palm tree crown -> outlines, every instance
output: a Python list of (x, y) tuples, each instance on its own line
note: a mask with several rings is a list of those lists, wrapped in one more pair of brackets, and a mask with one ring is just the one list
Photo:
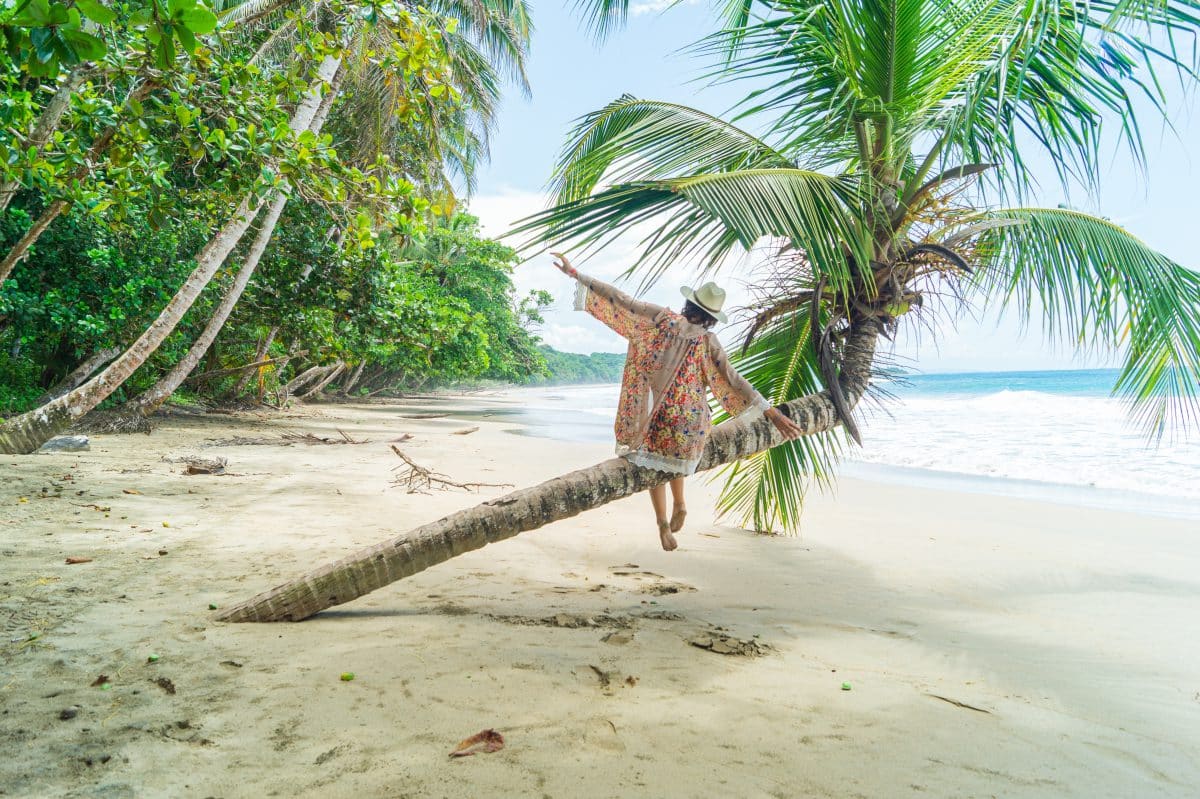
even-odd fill
[[(579, 121), (554, 176), (555, 205), (522, 225), (535, 243), (571, 241), (593, 247), (653, 219), (637, 269), (651, 282), (668, 263), (686, 260), (705, 271), (719, 269), (730, 253), (767, 239), (773, 243), (738, 365), (763, 393), (777, 402), (824, 389), (838, 402), (838, 375), (846, 338), (863, 319), (882, 324), (884, 335), (934, 309), (952, 312), (979, 305), (1011, 308), (1025, 319), (1042, 309), (1048, 333), (1077, 346), (1123, 347), (1126, 357), (1115, 388), (1153, 435), (1195, 424), (1200, 396), (1200, 275), (1172, 261), (1105, 219), (1073, 210), (1027, 206), (1039, 164), (1050, 161), (1062, 184), (1096, 188), (1104, 128), (1109, 126), (1136, 160), (1145, 156), (1133, 99), (1141, 94), (1164, 112), (1160, 78), (1166, 73), (1188, 82), (1197, 78), (1194, 41), (1200, 30), (1200, 2), (1193, 0), (745, 0), (727, 5), (725, 28), (697, 45), (718, 63), (712, 77), (751, 85), (731, 123), (687, 107), (624, 96)], [(730, 468), (722, 508), (739, 511), (760, 530), (797, 524), (804, 475), (822, 478), (845, 441), (827, 434), (783, 445)], [(858, 438), (849, 407), (838, 407), (847, 433)], [(618, 16), (623, 4), (602, 3), (605, 14)]]

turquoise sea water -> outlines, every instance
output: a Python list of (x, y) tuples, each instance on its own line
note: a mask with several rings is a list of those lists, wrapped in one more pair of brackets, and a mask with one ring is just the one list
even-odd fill
[[(1190, 440), (1176, 430), (1155, 445), (1131, 420), (1125, 403), (1109, 396), (1118, 370), (1087, 370), (913, 375), (896, 382), (880, 384), (893, 398), (861, 405), (864, 446), (849, 449), (842, 471), (847, 475), (1033, 498), (1200, 518), (1200, 431), (1193, 431)], [(521, 433), (565, 440), (610, 442), (619, 386), (601, 385), (516, 390), (522, 406), (505, 415), (522, 424)]]

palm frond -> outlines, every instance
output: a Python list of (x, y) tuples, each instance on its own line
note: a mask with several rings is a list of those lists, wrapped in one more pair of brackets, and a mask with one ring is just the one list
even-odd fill
[(624, 95), (601, 109), (582, 118), (570, 135), (552, 178), (557, 204), (583, 199), (606, 177), (612, 182), (636, 180), (655, 180), (691, 174), (761, 167), (789, 167), (795, 164), (755, 136), (709, 114), (678, 104), (639, 99), (629, 95)]
[[(810, 484), (830, 486), (836, 464), (844, 446), (844, 434), (837, 430), (793, 440), (722, 468), (717, 475), (725, 480), (716, 508), (722, 514), (737, 514), (744, 525), (761, 532), (795, 531), (799, 526), (805, 490)], [(824, 386), (812, 339), (811, 299), (774, 318), (744, 352), (730, 358), (734, 365), (773, 405), (822, 390)], [(718, 423), (727, 417), (722, 412), (713, 419)]]
[(1130, 403), (1133, 414), (1148, 434), (1160, 438), (1168, 429), (1186, 431), (1200, 420), (1200, 274), (1170, 260), (1108, 220), (1066, 209), (1017, 208), (981, 213), (981, 221), (1017, 222), (980, 232), (975, 251), (984, 268), (977, 272), (980, 289), (989, 297), (1015, 307), (1025, 321), (1041, 310), (1047, 335), (1079, 348), (1098, 345), (1125, 348), (1125, 361), (1113, 392)]
[(699, 174), (665, 180), (619, 184), (583, 199), (559, 205), (526, 219), (511, 234), (530, 234), (525, 246), (571, 241), (583, 246), (599, 246), (644, 223), (654, 222), (654, 231), (643, 239), (643, 253), (631, 270), (647, 267), (646, 283), (653, 282), (669, 264), (684, 259), (695, 260), (698, 270), (717, 270), (736, 245), (748, 250), (763, 237), (783, 238), (805, 253), (817, 274), (825, 277), (831, 286), (842, 287), (850, 282), (854, 265), (867, 263), (867, 247), (851, 210), (857, 202), (857, 186), (852, 180), (799, 169), (775, 168)]

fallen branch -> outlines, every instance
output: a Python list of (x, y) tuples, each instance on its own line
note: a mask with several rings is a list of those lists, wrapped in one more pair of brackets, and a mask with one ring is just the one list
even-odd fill
[(300, 443), (308, 445), (322, 445), (359, 444), (371, 443), (367, 440), (355, 440), (342, 430), (338, 429), (339, 438), (317, 436), (311, 433), (285, 433), (279, 438), (283, 441), (291, 443)]
[(393, 481), (393, 485), (405, 487), (409, 494), (421, 492), (435, 487), (443, 491), (450, 487), (471, 491), (484, 487), (514, 487), (511, 483), (497, 484), (478, 482), (459, 483), (450, 479), (445, 475), (433, 471), (416, 463), (394, 444), (390, 448), (403, 460), (405, 465), (394, 467), (393, 472), (399, 473)]

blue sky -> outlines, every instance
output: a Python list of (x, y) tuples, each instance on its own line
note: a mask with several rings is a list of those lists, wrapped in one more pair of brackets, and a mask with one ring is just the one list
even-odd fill
[[(504, 233), (514, 221), (545, 207), (544, 189), (556, 157), (576, 119), (623, 94), (688, 104), (713, 113), (723, 113), (739, 98), (745, 87), (708, 86), (700, 79), (707, 64), (682, 50), (714, 28), (709, 5), (687, 4), (662, 12), (663, 2), (635, 0), (629, 25), (598, 46), (580, 24), (577, 14), (563, 4), (534, 2), (535, 34), (528, 68), (533, 97), (527, 100), (514, 89), (507, 95), (492, 142), (491, 161), (483, 170), (469, 209), (480, 217), (489, 236)], [(1071, 197), (1073, 207), (1106, 215), (1179, 262), (1196, 269), (1200, 264), (1194, 244), (1200, 224), (1200, 174), (1191, 151), (1200, 152), (1200, 123), (1193, 103), (1178, 89), (1170, 88), (1173, 132), (1154, 121), (1144, 129), (1150, 163), (1143, 176), (1126, 154), (1114, 149), (1098, 198)], [(927, 334), (902, 334), (895, 346), (895, 353), (927, 372), (1067, 368), (1115, 364), (1112, 354), (1083, 357), (1045, 342), (1036, 326), (1025, 335), (1013, 317), (969, 319), (943, 325), (936, 342)], [(557, 298), (541, 335), (555, 348), (574, 352), (624, 351), (623, 341), (589, 318), (570, 309), (571, 283), (549, 265), (549, 257), (538, 258), (517, 268), (518, 289), (546, 288)], [(632, 236), (576, 264), (593, 275), (613, 281), (636, 255), (637, 237)], [(695, 273), (682, 263), (644, 296), (653, 301), (675, 306), (679, 302), (678, 285), (689, 282)], [(729, 269), (717, 278), (730, 289), (731, 304), (747, 296), (739, 283), (747, 274)], [(1049, 182), (1039, 204), (1053, 206), (1065, 198)]]

